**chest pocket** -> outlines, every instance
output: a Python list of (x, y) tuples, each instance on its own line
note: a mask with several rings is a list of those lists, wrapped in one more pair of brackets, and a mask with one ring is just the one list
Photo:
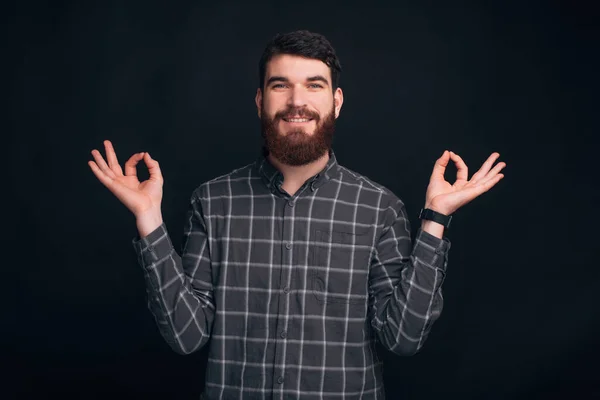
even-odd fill
[(366, 304), (368, 297), (368, 276), (371, 247), (369, 240), (368, 229), (358, 229), (354, 232), (335, 230), (314, 230), (314, 246), (312, 254), (312, 263), (311, 286), (313, 294), (320, 303)]

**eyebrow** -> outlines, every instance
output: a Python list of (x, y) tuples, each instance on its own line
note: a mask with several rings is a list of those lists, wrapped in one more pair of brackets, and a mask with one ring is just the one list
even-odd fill
[[(289, 79), (285, 77), (281, 76), (272, 76), (267, 80), (266, 84), (267, 86), (274, 82), (282, 82), (289, 83)], [(323, 83), (327, 86), (329, 84), (326, 78), (321, 75), (316, 75), (314, 76), (308, 77), (306, 80), (309, 82), (314, 82), (318, 81)]]

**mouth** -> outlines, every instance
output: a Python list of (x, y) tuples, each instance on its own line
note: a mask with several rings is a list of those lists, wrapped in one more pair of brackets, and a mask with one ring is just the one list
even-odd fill
[(310, 118), (287, 118), (285, 117), (281, 119), (287, 123), (298, 124), (304, 124), (312, 121), (314, 119)]

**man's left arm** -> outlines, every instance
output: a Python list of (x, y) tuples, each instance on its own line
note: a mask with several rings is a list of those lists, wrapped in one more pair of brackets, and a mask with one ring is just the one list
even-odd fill
[(439, 318), (443, 307), (442, 284), (445, 278), (450, 242), (446, 237), (440, 238), (427, 231), (443, 234), (443, 226), (432, 221), (424, 221), (422, 227), (417, 232), (413, 247), (410, 235), (410, 224), (404, 205), (398, 200), (397, 205), (386, 210), (388, 220), (391, 220), (378, 241), (370, 272), (369, 287), (373, 299), (371, 323), (383, 345), (392, 352), (401, 355), (413, 355), (421, 349), (428, 336), (433, 323)]
[[(444, 280), (447, 266), (450, 241), (444, 237), (444, 226), (433, 221), (423, 221), (413, 244), (410, 237), (410, 223), (403, 203), (397, 198), (394, 204), (389, 204), (383, 214), (383, 230), (376, 247), (369, 277), (369, 291), (373, 300), (371, 308), (371, 323), (383, 345), (393, 352), (402, 355), (411, 355), (417, 353), (422, 347), (429, 334), (432, 325), (440, 316), (443, 306), (443, 299), (441, 287)], [(445, 215), (451, 215), (458, 209), (495, 186), (505, 176), (499, 172), (507, 165), (503, 162), (493, 165), (499, 156), (497, 152), (493, 153), (472, 177), (468, 180), (468, 169), (462, 158), (453, 152), (445, 151), (441, 157), (436, 160), (427, 189), (425, 207)], [(457, 179), (453, 185), (444, 179), (445, 170), (451, 159), (457, 167)]]

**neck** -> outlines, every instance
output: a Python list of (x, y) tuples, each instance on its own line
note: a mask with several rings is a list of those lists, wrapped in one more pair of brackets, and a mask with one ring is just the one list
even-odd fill
[(270, 162), (283, 174), (284, 182), (302, 185), (307, 180), (325, 168), (330, 158), (328, 150), (325, 154), (318, 159), (308, 164), (300, 166), (292, 166), (282, 163), (271, 154), (267, 156)]

